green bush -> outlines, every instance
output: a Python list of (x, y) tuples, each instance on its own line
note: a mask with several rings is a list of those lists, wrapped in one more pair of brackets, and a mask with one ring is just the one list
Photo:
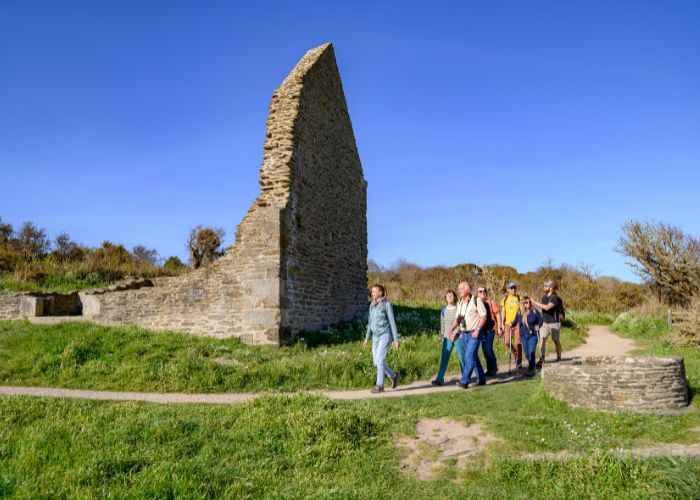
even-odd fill
[(612, 325), (612, 330), (630, 337), (646, 339), (658, 339), (665, 334), (669, 332), (670, 329), (665, 319), (655, 316), (639, 316), (629, 313), (621, 313), (615, 320)]

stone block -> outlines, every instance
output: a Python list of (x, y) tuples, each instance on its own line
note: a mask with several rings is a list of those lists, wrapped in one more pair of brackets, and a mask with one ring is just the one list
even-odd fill
[(22, 296), (20, 306), (20, 315), (25, 318), (43, 316), (43, 309), (44, 301), (43, 297), (37, 296), (26, 295)]

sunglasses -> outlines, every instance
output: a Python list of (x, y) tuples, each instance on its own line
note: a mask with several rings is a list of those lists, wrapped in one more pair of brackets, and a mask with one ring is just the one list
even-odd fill
[(478, 293), (486, 293), (486, 291), (484, 290), (478, 290)]

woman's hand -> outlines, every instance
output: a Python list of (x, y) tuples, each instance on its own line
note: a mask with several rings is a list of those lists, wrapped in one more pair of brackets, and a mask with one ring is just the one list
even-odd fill
[(369, 341), (365, 340), (363, 342), (363, 348), (367, 348), (368, 344), (368, 342)]
[(476, 329), (471, 335), (471, 338), (474, 339), (478, 339), (479, 337), (479, 333)]
[(395, 349), (399, 351), (400, 343), (397, 339), (394, 343)]

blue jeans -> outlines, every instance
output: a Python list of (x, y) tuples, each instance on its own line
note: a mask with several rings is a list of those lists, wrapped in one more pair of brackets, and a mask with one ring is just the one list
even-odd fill
[(535, 362), (536, 350), (538, 343), (538, 337), (536, 333), (532, 334), (528, 333), (523, 334), (521, 329), (521, 342), (526, 358), (528, 362), (528, 368), (531, 372), (535, 370)]
[(373, 336), (372, 351), (374, 365), (377, 367), (377, 372), (376, 385), (383, 386), (384, 384), (384, 376), (394, 377), (395, 373), (385, 362), (386, 355), (391, 342), (391, 336), (388, 332), (380, 336)]
[(496, 334), (495, 330), (492, 330), (485, 333), (483, 340), (481, 345), (484, 356), (486, 363), (486, 373), (490, 375), (494, 374), (498, 371), (496, 355), (493, 347)]
[(476, 339), (472, 338), (472, 332), (462, 332), (458, 340), (458, 345), (464, 350), (464, 361), (465, 365), (460, 382), (463, 384), (468, 385), (471, 379), (472, 372), (476, 369), (477, 375), (477, 383), (481, 385), (486, 383), (485, 375), (480, 361), (478, 355), (478, 351), (483, 335), (480, 333)]
[(442, 344), (442, 348), (440, 364), (438, 373), (435, 379), (440, 382), (444, 382), (444, 375), (447, 368), (452, 350), (455, 348), (459, 360), (460, 368), (460, 373), (464, 370), (464, 364), (463, 351), (457, 347), (456, 342), (458, 341), (453, 342), (447, 338), (443, 337)]

